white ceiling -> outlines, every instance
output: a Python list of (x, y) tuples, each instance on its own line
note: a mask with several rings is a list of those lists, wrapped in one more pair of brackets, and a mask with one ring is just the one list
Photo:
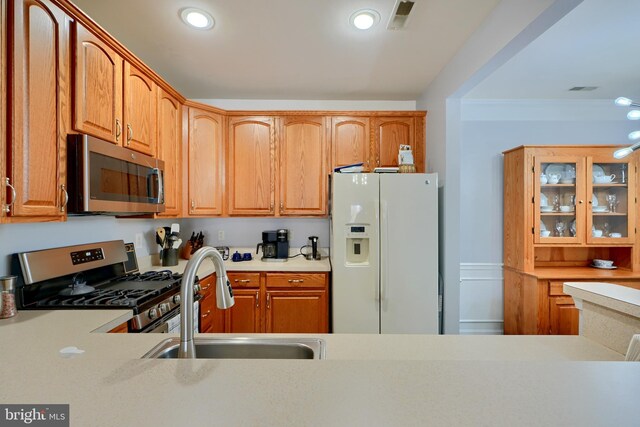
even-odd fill
[[(585, 0), (581, 4), (472, 90), (465, 98), (492, 99), (612, 99), (623, 96), (640, 99), (640, 0)], [(599, 86), (596, 90), (588, 92), (571, 92), (567, 90), (575, 86)]]
[[(73, 0), (77, 5), (188, 98), (358, 100), (416, 100), (500, 0), (417, 0), (406, 29), (399, 31), (386, 30), (386, 25), (396, 0), (107, 0)], [(188, 28), (179, 20), (179, 10), (185, 7), (199, 7), (210, 12), (217, 21), (212, 31), (199, 31)], [(381, 14), (381, 21), (373, 30), (362, 32), (349, 26), (349, 16), (361, 8), (373, 8)]]

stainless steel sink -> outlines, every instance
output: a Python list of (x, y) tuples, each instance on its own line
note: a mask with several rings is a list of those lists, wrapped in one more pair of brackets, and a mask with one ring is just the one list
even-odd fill
[[(196, 358), (205, 359), (325, 359), (325, 341), (321, 339), (301, 338), (253, 338), (239, 337), (222, 339), (208, 338), (195, 338)], [(177, 359), (180, 340), (176, 338), (171, 338), (161, 342), (147, 353), (142, 358), (154, 358)]]

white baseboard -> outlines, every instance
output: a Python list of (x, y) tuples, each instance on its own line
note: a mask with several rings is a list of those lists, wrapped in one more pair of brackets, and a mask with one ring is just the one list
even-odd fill
[(499, 263), (460, 263), (460, 318), (459, 325), (460, 334), (475, 334), (479, 335), (496, 334), (503, 334), (503, 265)]

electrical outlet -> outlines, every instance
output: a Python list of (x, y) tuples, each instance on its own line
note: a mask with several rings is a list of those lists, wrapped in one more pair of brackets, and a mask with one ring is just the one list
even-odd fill
[(134, 244), (136, 248), (141, 249), (143, 249), (142, 248), (144, 244), (144, 237), (142, 233), (136, 233), (135, 236), (135, 242)]
[(218, 241), (222, 242), (223, 241), (225, 240), (225, 234), (224, 230), (219, 230), (218, 233)]

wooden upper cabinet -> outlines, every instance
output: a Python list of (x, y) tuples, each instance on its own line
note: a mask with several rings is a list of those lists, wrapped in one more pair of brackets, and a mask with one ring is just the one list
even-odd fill
[(415, 157), (418, 153), (416, 149), (415, 126), (415, 121), (414, 117), (378, 117), (374, 119), (374, 146), (376, 151), (375, 164), (376, 167), (393, 167), (398, 166), (398, 153), (401, 144), (411, 145)]
[(332, 161), (331, 168), (334, 168), (362, 162), (365, 172), (372, 171), (369, 152), (370, 152), (370, 119), (365, 117), (331, 117), (331, 125)]
[(9, 213), (12, 217), (43, 217), (51, 219), (63, 219), (65, 214), (66, 194), (64, 186), (66, 179), (66, 136), (69, 130), (70, 68), (69, 45), (70, 18), (51, 2), (47, 0), (15, 0), (11, 3), (13, 8), (12, 81), (11, 99), (12, 107), (12, 133), (9, 145), (9, 178), (16, 191), (16, 197)]
[(153, 80), (125, 61), (124, 64), (124, 114), (123, 119), (125, 133), (123, 141), (125, 147), (150, 155), (155, 155), (156, 146), (156, 120), (157, 86)]
[(273, 215), (275, 200), (275, 126), (273, 117), (231, 117), (228, 123), (228, 175), (227, 179), (228, 211), (229, 215)]
[(75, 93), (74, 116), (74, 129), (120, 145), (123, 138), (122, 109), (123, 59), (105, 43), (79, 24), (75, 24)]
[(325, 215), (327, 211), (327, 145), (325, 117), (283, 117), (282, 121), (279, 144), (280, 156), (280, 202), (279, 211), (280, 215)]
[(6, 60), (7, 20), (7, 5), (6, 0), (0, 0), (0, 223), (3, 222), (6, 213), (5, 210), (9, 208), (5, 205), (11, 201), (6, 201), (6, 179), (9, 178), (5, 175), (6, 171), (6, 123), (7, 102), (6, 81)]
[(221, 215), (223, 211), (222, 206), (222, 199), (223, 155), (223, 116), (195, 108), (189, 108), (189, 126), (188, 149), (189, 162), (188, 167), (188, 191), (189, 215), (200, 216), (208, 216)]
[(178, 100), (168, 94), (163, 89), (158, 89), (157, 104), (157, 157), (165, 162), (164, 181), (165, 211), (159, 216), (178, 216), (181, 212), (182, 158), (182, 118), (181, 105)]

